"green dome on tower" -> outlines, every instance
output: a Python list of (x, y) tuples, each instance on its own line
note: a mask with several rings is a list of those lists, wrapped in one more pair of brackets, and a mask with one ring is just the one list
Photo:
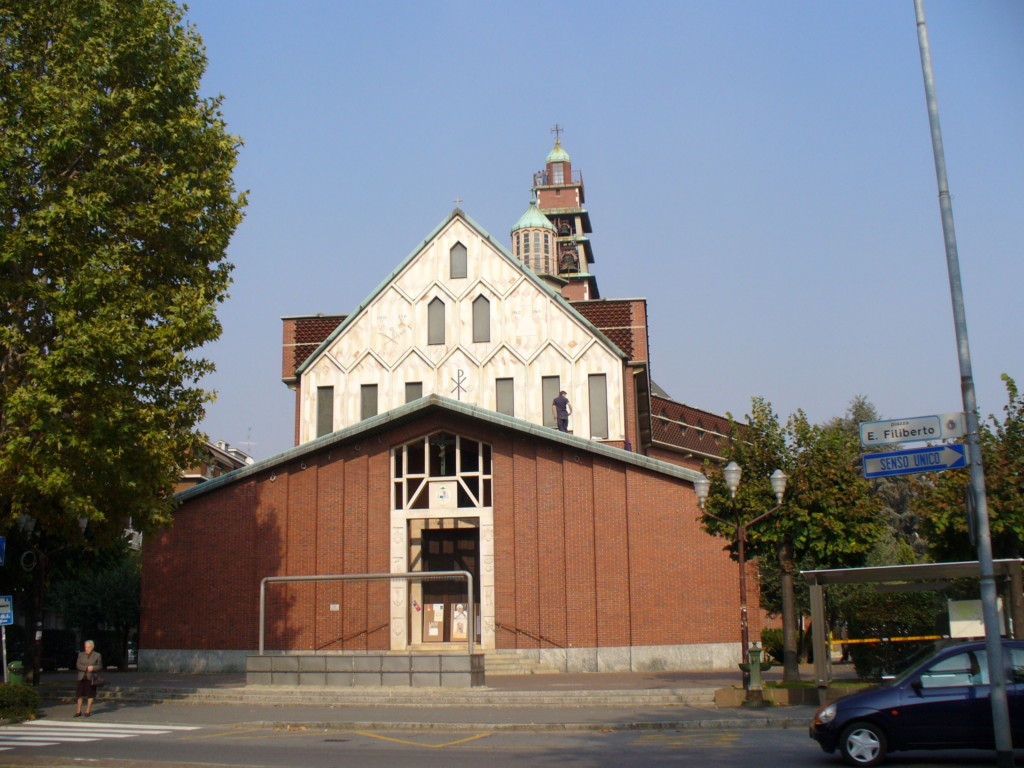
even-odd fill
[(535, 228), (547, 229), (556, 232), (554, 225), (549, 220), (536, 206), (536, 201), (532, 200), (528, 208), (522, 215), (512, 228), (511, 232), (515, 232), (522, 229)]
[(570, 157), (560, 143), (560, 139), (556, 139), (555, 145), (549, 154), (546, 159), (546, 163), (557, 162), (566, 162), (570, 161)]

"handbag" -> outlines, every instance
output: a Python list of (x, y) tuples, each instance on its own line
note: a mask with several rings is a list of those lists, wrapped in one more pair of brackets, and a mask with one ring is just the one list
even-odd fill
[(104, 686), (106, 681), (100, 674), (94, 672), (92, 679), (92, 685), (97, 688)]

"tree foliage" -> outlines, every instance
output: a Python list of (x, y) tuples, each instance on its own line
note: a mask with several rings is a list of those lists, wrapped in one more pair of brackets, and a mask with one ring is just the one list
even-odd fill
[[(749, 529), (749, 553), (760, 557), (768, 565), (784, 541), (791, 542), (795, 560), (813, 568), (858, 566), (885, 529), (881, 513), (883, 505), (859, 471), (858, 437), (837, 424), (811, 425), (802, 410), (793, 414), (783, 426), (768, 401), (754, 397), (746, 425), (737, 425), (724, 457), (738, 463), (744, 472), (733, 507), (719, 467), (709, 467), (708, 476), (713, 481), (706, 509), (728, 520), (749, 521), (777, 505), (768, 478), (775, 469), (782, 469), (789, 477), (782, 506), (777, 512)], [(706, 517), (703, 522), (708, 531), (732, 539), (729, 528)]]
[(79, 518), (88, 519), (91, 540), (118, 537), (130, 516), (136, 529), (149, 530), (170, 520), (172, 487), (189, 451), (198, 445), (195, 428), (211, 395), (198, 384), (213, 366), (196, 351), (221, 333), (214, 309), (226, 297), (230, 268), (224, 253), (245, 205), (231, 178), (240, 141), (226, 131), (217, 99), (198, 95), (206, 60), (200, 39), (171, 0), (39, 0), (0, 3), (0, 511), (9, 521), (21, 513), (38, 519), (37, 535), (73, 540)]
[[(1018, 389), (1014, 379), (1005, 373), (1001, 376), (1007, 390), (1007, 402), (1002, 420), (993, 415), (979, 425), (993, 555), (998, 558), (1018, 558), (1022, 556), (1024, 536), (1024, 397)], [(969, 481), (968, 469), (947, 471), (922, 477), (915, 481), (916, 495), (913, 508), (921, 519), (922, 530), (937, 561), (975, 560), (978, 552), (970, 540), (966, 511), (965, 494)]]

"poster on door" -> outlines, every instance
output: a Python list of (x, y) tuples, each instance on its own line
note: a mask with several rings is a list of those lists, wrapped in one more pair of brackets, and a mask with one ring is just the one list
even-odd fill
[(427, 604), (424, 614), (424, 621), (423, 640), (426, 642), (442, 642), (444, 635), (444, 625), (445, 605), (442, 603)]
[(451, 637), (451, 641), (466, 641), (468, 632), (468, 616), (464, 604), (459, 603), (454, 606), (452, 614)]

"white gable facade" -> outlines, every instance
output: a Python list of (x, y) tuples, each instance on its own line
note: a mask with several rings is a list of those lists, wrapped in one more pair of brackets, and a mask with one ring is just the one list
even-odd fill
[(462, 212), (457, 209), (379, 288), (322, 343), (299, 370), (299, 443), (304, 443), (425, 395), (435, 394), (539, 424), (551, 425), (551, 394), (564, 388), (574, 409), (569, 428), (576, 436), (622, 443), (625, 437), (623, 354), (579, 314)]

